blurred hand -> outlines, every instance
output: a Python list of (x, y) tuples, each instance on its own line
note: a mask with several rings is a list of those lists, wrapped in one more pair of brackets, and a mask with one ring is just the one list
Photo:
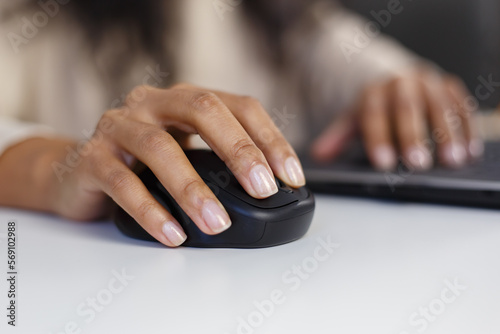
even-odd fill
[(182, 243), (186, 237), (179, 224), (170, 213), (157, 202), (129, 167), (131, 155), (149, 167), (185, 212), (205, 234), (218, 234), (231, 226), (230, 218), (216, 197), (190, 164), (183, 151), (184, 138), (192, 134), (199, 134), (226, 164), (246, 191), (255, 198), (265, 198), (278, 191), (273, 174), (292, 187), (301, 187), (305, 182), (302, 169), (295, 153), (261, 105), (252, 98), (207, 90), (183, 84), (166, 89), (159, 89), (141, 86), (131, 92), (124, 108), (107, 111), (102, 117), (93, 136), (80, 151), (86, 153), (75, 170), (64, 176), (58, 187), (55, 212), (73, 219), (96, 219), (107, 211), (105, 203), (108, 196), (124, 209), (150, 234), (165, 245), (176, 246)]
[(361, 135), (368, 158), (374, 167), (381, 170), (393, 170), (400, 161), (407, 166), (416, 170), (425, 170), (432, 167), (436, 158), (441, 165), (453, 168), (457, 168), (482, 155), (484, 147), (475, 124), (475, 117), (477, 102), (469, 93), (460, 79), (447, 75), (442, 75), (433, 69), (419, 68), (387, 81), (374, 83), (364, 90), (358, 103), (352, 112), (343, 115), (324, 131), (312, 145), (312, 156), (321, 162), (335, 158), (343, 149), (346, 143), (357, 133)]

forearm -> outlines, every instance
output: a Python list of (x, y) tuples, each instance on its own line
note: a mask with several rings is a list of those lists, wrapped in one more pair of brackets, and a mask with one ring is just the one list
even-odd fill
[(42, 211), (53, 212), (57, 211), (56, 199), (58, 196), (58, 179), (52, 167), (52, 163), (56, 161), (63, 161), (66, 152), (65, 147), (73, 144), (70, 140), (63, 139), (30, 138), (10, 147), (0, 156), (0, 206), (5, 206), (22, 208)]

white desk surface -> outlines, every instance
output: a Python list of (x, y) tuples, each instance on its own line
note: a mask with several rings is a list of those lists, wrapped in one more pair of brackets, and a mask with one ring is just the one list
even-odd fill
[[(6, 325), (7, 283), (3, 275), (0, 283), (1, 333), (229, 333), (340, 333), (401, 334), (426, 333), (500, 333), (500, 211), (322, 196), (317, 196), (317, 209), (311, 229), (303, 239), (283, 246), (257, 250), (166, 248), (155, 243), (132, 240), (122, 235), (111, 222), (84, 223), (67, 221), (47, 215), (0, 208), (0, 233), (5, 234), (8, 219), (16, 219), (18, 228), (18, 291), (17, 328)], [(6, 242), (4, 234), (0, 239), (0, 267), (6, 277)], [(329, 238), (339, 246), (330, 255), (318, 246)], [(122, 284), (113, 277), (123, 270), (130, 278)], [(87, 303), (89, 298), (96, 298), (98, 311), (94, 311)], [(300, 265), (302, 277), (290, 270)], [(457, 290), (449, 290), (448, 285), (458, 284)]]

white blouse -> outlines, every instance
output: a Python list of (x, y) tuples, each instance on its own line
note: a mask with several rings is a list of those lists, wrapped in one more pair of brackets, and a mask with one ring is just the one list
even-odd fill
[[(183, 0), (179, 15), (181, 21), (177, 59), (176, 75), (179, 80), (201, 86), (256, 97), (261, 101), (285, 135), (297, 148), (305, 144), (310, 137), (328, 123), (334, 114), (342, 111), (354, 102), (358, 93), (368, 82), (399, 72), (412, 65), (417, 59), (395, 42), (385, 37), (369, 34), (367, 22), (329, 2), (315, 5), (286, 32), (285, 39), (285, 70), (278, 71), (266, 57), (265, 45), (243, 17), (241, 6), (236, 6), (223, 13), (217, 10), (213, 0)], [(128, 57), (123, 48), (123, 38), (119, 31), (110, 31), (106, 37), (104, 45), (96, 54), (92, 54), (81, 28), (57, 7), (46, 9), (39, 7), (30, 12), (20, 9), (23, 2), (32, 0), (4, 1), (0, 4), (0, 33), (4, 38), (0, 39), (0, 154), (10, 145), (33, 136), (59, 135), (79, 139), (90, 138), (101, 113), (120, 104), (123, 97), (131, 88), (144, 82), (163, 87), (168, 77), (169, 68), (161, 68), (146, 57), (140, 55), (130, 69), (130, 75), (118, 84), (109, 82), (107, 66), (121, 57)], [(60, 7), (69, 0), (57, 0)]]

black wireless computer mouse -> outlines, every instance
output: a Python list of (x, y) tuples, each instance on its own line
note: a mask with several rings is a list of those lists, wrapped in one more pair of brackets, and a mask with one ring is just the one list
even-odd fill
[[(312, 220), (315, 206), (314, 197), (311, 191), (305, 187), (293, 189), (276, 179), (279, 190), (275, 195), (265, 199), (256, 199), (247, 194), (223, 162), (211, 150), (191, 150), (185, 152), (192, 165), (218, 198), (230, 216), (233, 225), (227, 230), (217, 235), (205, 235), (177, 204), (150, 170), (145, 167), (137, 174), (152, 194), (177, 220), (183, 228), (188, 238), (182, 246), (214, 248), (257, 248), (274, 246), (290, 242), (299, 239), (307, 232)], [(131, 217), (124, 210), (117, 206), (114, 216), (114, 220), (117, 226), (125, 235), (142, 240), (155, 240)]]

